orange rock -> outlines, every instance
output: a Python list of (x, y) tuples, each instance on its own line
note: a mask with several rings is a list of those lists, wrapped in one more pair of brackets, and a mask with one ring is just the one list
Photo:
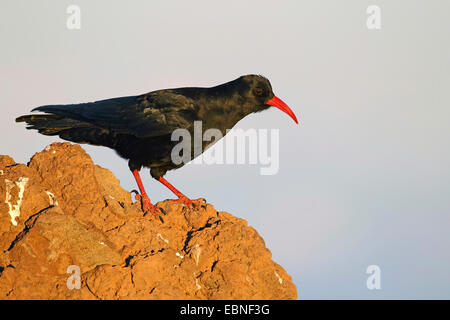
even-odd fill
[(122, 189), (116, 177), (109, 171), (93, 164), (92, 160), (80, 146), (67, 143), (53, 143), (41, 152), (34, 155), (28, 165), (18, 164), (9, 156), (0, 156), (0, 299), (296, 299), (297, 293), (291, 278), (279, 265), (272, 261), (270, 252), (257, 232), (244, 221), (225, 212), (217, 212), (210, 203), (194, 209), (189, 209), (180, 204), (164, 201), (156, 204), (166, 212), (163, 223), (151, 215), (143, 216), (139, 203), (133, 203), (130, 193)]

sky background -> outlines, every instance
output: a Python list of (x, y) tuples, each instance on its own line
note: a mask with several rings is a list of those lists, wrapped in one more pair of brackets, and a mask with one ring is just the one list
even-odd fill
[[(205, 197), (219, 211), (227, 211), (248, 221), (264, 239), (276, 262), (285, 268), (297, 286), (300, 299), (411, 299), (450, 298), (450, 122), (450, 2), (446, 0), (347, 1), (126, 1), (15, 1), (1, 0), (0, 5), (0, 154), (9, 154), (18, 162), (26, 163), (31, 156), (59, 138), (41, 136), (13, 120), (39, 105), (87, 102), (114, 97), (140, 94), (158, 89), (185, 86), (213, 86), (250, 73), (262, 74), (269, 78), (275, 93), (293, 109), (300, 121), (299, 126), (276, 108), (247, 117), (237, 124), (237, 128), (280, 129), (280, 171), (274, 176), (261, 176), (256, 165), (189, 165), (164, 176), (189, 197)], [(125, 161), (108, 148), (85, 146), (95, 163), (113, 171), (127, 191), (137, 187)], [(146, 170), (142, 174), (152, 202), (174, 197), (170, 191), (151, 178)], [(81, 8), (81, 30), (69, 30), (66, 26), (67, 8), (72, 3)], [(377, 264), (381, 270), (381, 290), (367, 290), (366, 267)], [(368, 5), (378, 5), (381, 9), (381, 30), (369, 30), (366, 25)]]

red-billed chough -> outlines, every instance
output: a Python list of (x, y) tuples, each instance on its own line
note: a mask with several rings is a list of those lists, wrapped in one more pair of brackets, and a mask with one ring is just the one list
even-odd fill
[[(136, 96), (122, 97), (87, 103), (63, 105), (46, 105), (31, 110), (44, 112), (45, 114), (19, 116), (15, 121), (28, 123), (27, 129), (36, 129), (40, 133), (46, 135), (57, 135), (63, 139), (78, 143), (84, 143), (109, 147), (117, 152), (122, 157), (129, 160), (128, 165), (136, 180), (140, 191), (143, 210), (158, 215), (156, 206), (152, 205), (144, 189), (139, 173), (140, 167), (149, 167), (151, 176), (161, 182), (180, 198), (176, 200), (190, 206), (201, 199), (190, 200), (162, 177), (169, 170), (181, 167), (185, 163), (175, 164), (171, 158), (171, 151), (178, 142), (171, 139), (172, 132), (177, 129), (186, 129), (193, 135), (194, 121), (201, 121), (203, 130), (218, 128), (224, 136), (236, 123), (249, 114), (261, 111), (273, 106), (285, 112), (298, 124), (297, 118), (289, 107), (273, 93), (269, 80), (259, 75), (246, 75), (232, 81), (216, 86), (208, 88), (190, 87), (159, 90)], [(193, 145), (195, 139), (191, 139)]]

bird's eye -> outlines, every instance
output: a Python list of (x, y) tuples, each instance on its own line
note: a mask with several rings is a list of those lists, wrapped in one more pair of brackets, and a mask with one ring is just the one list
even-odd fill
[(255, 88), (257, 89), (254, 89), (254, 94), (257, 96), (261, 96), (263, 93), (263, 89), (259, 88)]

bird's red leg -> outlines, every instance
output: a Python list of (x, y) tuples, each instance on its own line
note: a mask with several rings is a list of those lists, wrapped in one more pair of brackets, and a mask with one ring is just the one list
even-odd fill
[(150, 212), (156, 216), (159, 216), (157, 211), (157, 207), (151, 204), (150, 200), (145, 190), (140, 176), (138, 170), (133, 170), (132, 173), (137, 183), (139, 190), (141, 194), (142, 208), (144, 212)]
[(172, 199), (168, 201), (174, 202), (178, 202), (187, 205), (185, 206), (193, 207), (195, 203), (196, 204), (203, 203), (204, 199), (201, 198), (192, 200), (188, 198), (171, 184), (166, 180), (162, 177), (161, 177), (157, 180), (160, 182), (172, 191), (179, 199)]

